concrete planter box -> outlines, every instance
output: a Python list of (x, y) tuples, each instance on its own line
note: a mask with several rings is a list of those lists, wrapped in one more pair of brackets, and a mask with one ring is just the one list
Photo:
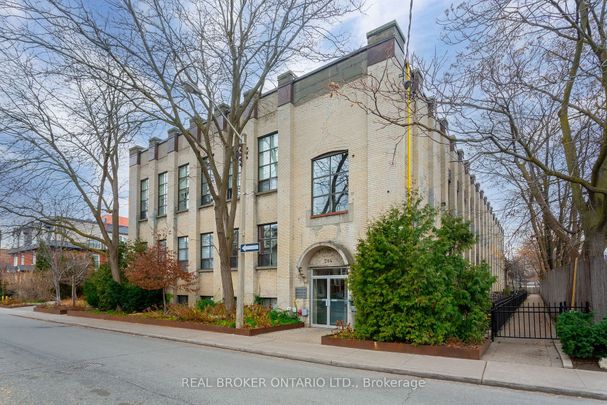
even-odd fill
[(333, 334), (327, 335), (321, 337), (321, 344), (326, 345), (359, 349), (406, 353), (412, 354), (436, 356), (480, 360), (492, 341), (488, 339), (481, 345), (460, 346), (452, 345), (414, 345), (405, 343), (391, 342), (380, 342), (365, 340), (349, 339), (345, 339), (337, 337)]
[(89, 311), (68, 310), (67, 314), (72, 316), (108, 320), (150, 325), (172, 327), (190, 329), (214, 332), (240, 335), (247, 336), (252, 336), (267, 333), (300, 328), (304, 326), (303, 322), (293, 324), (281, 325), (264, 328), (255, 328), (239, 329), (214, 325), (210, 325), (192, 321), (181, 321), (158, 319), (147, 318), (132, 316), (119, 316), (107, 314), (88, 312)]
[(68, 310), (63, 308), (52, 307), (43, 307), (37, 306), (33, 308), (34, 312), (38, 312), (51, 314), (62, 315), (67, 314)]

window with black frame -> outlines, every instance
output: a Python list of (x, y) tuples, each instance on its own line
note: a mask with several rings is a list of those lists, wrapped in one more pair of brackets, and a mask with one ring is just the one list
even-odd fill
[(158, 247), (158, 249), (163, 253), (167, 253), (167, 240), (165, 239), (161, 239), (157, 241)]
[(213, 268), (213, 233), (202, 233), (200, 238), (201, 242), (201, 269), (205, 269), (207, 270)]
[(163, 172), (158, 175), (158, 216), (163, 216), (167, 214), (168, 194), (168, 172)]
[(234, 229), (234, 233), (231, 252), (230, 261), (231, 268), (234, 269), (238, 268), (239, 246), (239, 231), (238, 229)]
[[(227, 199), (231, 199), (232, 197), (232, 191), (233, 171), (233, 166), (234, 165), (230, 164), (228, 179)], [(240, 165), (238, 165), (237, 185), (238, 189), (237, 198), (240, 194), (240, 188), (241, 172)]]
[(178, 261), (181, 263), (187, 263), (189, 254), (188, 253), (188, 237), (186, 236), (181, 236), (183, 237), (178, 237)]
[(188, 209), (189, 203), (189, 165), (185, 164), (178, 168), (178, 202), (177, 211), (183, 211)]
[(148, 202), (149, 194), (149, 183), (148, 179), (143, 179), (140, 183), (140, 219), (147, 219), (148, 215), (148, 208), (149, 204)]
[(260, 246), (259, 248), (258, 265), (264, 267), (273, 267), (277, 266), (277, 222), (272, 224), (267, 224), (258, 226), (258, 239)]
[(277, 172), (278, 150), (278, 133), (274, 133), (258, 138), (258, 191), (261, 192), (273, 190), (277, 190)]
[[(211, 204), (213, 201), (212, 195), (210, 191), (210, 187), (206, 177), (203, 172), (203, 170), (201, 167), (201, 204), (202, 206)], [(210, 169), (208, 161), (208, 157), (203, 157), (203, 164), (207, 169), (210, 177), (213, 182), (213, 174)]]
[(312, 215), (319, 215), (343, 212), (347, 211), (348, 207), (348, 192), (349, 174), (348, 151), (342, 151), (324, 155), (312, 160)]

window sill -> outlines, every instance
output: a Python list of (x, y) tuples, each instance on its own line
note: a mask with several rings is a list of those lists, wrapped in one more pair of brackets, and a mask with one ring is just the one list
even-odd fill
[(258, 266), (257, 265), (256, 270), (277, 270), (277, 266)]
[(139, 217), (138, 222), (147, 222), (148, 220), (148, 218), (140, 218)]
[(214, 206), (214, 202), (209, 202), (211, 203), (203, 204), (198, 206), (199, 209), (206, 208)]
[(339, 211), (330, 213), (322, 214), (311, 215), (310, 217), (311, 219), (327, 217), (340, 215), (344, 215), (348, 213), (348, 210), (343, 210), (345, 211)]
[(157, 215), (156, 218), (158, 219), (162, 218), (166, 218), (167, 216), (167, 214), (163, 214), (161, 215)]
[(211, 273), (215, 270), (213, 269), (198, 269), (198, 272), (201, 273)]
[(184, 213), (189, 211), (189, 208), (185, 208), (187, 209), (177, 210), (174, 212), (177, 214)]
[(255, 194), (256, 196), (260, 196), (272, 194), (277, 193), (277, 189), (272, 189), (274, 190), (261, 191), (257, 191)]

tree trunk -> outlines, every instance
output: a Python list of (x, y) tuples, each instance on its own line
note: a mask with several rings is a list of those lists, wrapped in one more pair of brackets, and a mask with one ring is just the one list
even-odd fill
[[(223, 256), (220, 251), (221, 271), (221, 276), (223, 295), (224, 304), (226, 308), (227, 312), (235, 312), (235, 301), (233, 284), (232, 279), (232, 271), (229, 258), (229, 254)], [(224, 261), (224, 256), (227, 256)]]
[(75, 307), (76, 305), (76, 289), (75, 278), (76, 277), (72, 276), (71, 281), (71, 293), (72, 303), (72, 307)]
[(55, 292), (56, 306), (59, 306), (61, 303), (60, 288), (60, 284), (57, 279), (56, 281), (55, 279), (54, 284), (55, 288)]
[[(232, 271), (230, 261), (230, 259), (232, 244), (231, 240), (227, 240), (225, 218), (229, 227), (230, 221), (233, 228), (233, 217), (231, 221), (227, 216), (225, 210), (228, 209), (226, 205), (216, 202), (215, 205), (215, 219), (217, 235), (218, 250), (220, 261), (220, 271), (222, 287), (223, 299), (227, 312), (235, 312), (235, 304), (234, 289), (232, 279)], [(231, 203), (236, 205), (236, 200)]]
[(165, 313), (167, 312), (166, 297), (166, 289), (164, 288), (162, 289), (163, 307), (163, 312)]
[(120, 266), (118, 248), (108, 247), (108, 259), (111, 270), (112, 276), (115, 282), (121, 284)]
[(607, 233), (605, 230), (594, 230), (585, 233), (584, 250), (584, 254), (585, 258), (590, 259), (600, 257), (602, 258), (605, 247), (606, 247)]

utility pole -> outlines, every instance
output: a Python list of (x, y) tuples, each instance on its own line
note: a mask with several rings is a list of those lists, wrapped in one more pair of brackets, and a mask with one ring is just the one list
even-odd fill
[[(246, 240), (245, 235), (245, 228), (246, 224), (245, 220), (246, 210), (246, 186), (247, 180), (246, 174), (247, 149), (246, 134), (243, 134), (243, 136), (239, 137), (241, 141), (240, 153), (241, 177), (240, 210), (240, 214), (239, 243)], [(243, 328), (244, 308), (244, 285), (245, 279), (244, 275), (245, 269), (245, 253), (243, 249), (239, 249), (238, 274), (238, 290), (236, 314), (236, 328)]]

